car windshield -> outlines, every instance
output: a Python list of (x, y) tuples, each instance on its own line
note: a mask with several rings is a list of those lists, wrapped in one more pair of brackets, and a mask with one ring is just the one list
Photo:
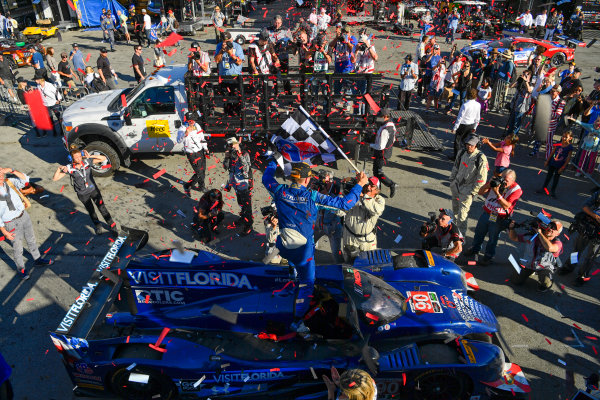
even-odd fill
[(114, 98), (108, 106), (107, 109), (111, 112), (115, 112), (119, 111), (122, 107), (122, 99), (121, 101), (122, 94), (125, 94), (126, 100), (126, 104), (129, 105), (132, 99), (136, 97), (138, 93), (145, 89), (144, 79), (138, 85), (133, 88), (128, 88), (122, 91), (120, 95)]
[(511, 43), (512, 43), (512, 39), (501, 39), (503, 40), (493, 41), (489, 43), (488, 42), (488, 46), (492, 48), (506, 48), (510, 47)]
[(360, 317), (366, 324), (378, 326), (386, 324), (395, 320), (404, 314), (406, 307), (406, 299), (401, 293), (384, 281), (363, 271), (347, 267), (343, 267), (344, 281), (344, 289), (353, 302)]

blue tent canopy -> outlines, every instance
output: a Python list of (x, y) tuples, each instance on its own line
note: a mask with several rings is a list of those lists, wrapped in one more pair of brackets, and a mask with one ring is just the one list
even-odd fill
[(116, 17), (116, 12), (119, 10), (127, 15), (126, 9), (115, 0), (79, 0), (77, 3), (77, 7), (81, 14), (80, 20), (83, 27), (100, 26), (100, 17), (102, 13), (102, 8), (109, 10), (111, 10), (112, 14)]

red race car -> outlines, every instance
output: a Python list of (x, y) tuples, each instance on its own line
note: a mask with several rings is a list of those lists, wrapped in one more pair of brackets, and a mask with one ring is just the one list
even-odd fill
[(33, 54), (33, 50), (30, 50), (30, 46), (34, 46), (38, 51), (44, 54), (45, 50), (43, 46), (38, 43), (33, 45), (27, 44), (23, 42), (16, 42), (13, 40), (2, 40), (0, 43), (0, 52), (8, 59), (12, 60), (15, 67), (21, 67), (26, 65), (30, 61)]
[(501, 53), (509, 49), (512, 44), (515, 48), (514, 55), (514, 61), (516, 65), (525, 65), (531, 53), (539, 46), (546, 48), (543, 55), (551, 60), (552, 66), (557, 67), (574, 59), (575, 47), (580, 46), (585, 46), (585, 43), (566, 38), (567, 45), (548, 41), (522, 37), (508, 37), (500, 40), (485, 40), (473, 41), (472, 44), (461, 49), (461, 53), (472, 56), (485, 50), (489, 52), (496, 48)]

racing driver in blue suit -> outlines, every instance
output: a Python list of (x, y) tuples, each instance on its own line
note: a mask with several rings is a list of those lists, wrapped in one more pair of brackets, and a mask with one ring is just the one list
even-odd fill
[(298, 323), (308, 310), (310, 303), (310, 297), (313, 293), (315, 277), (314, 245), (314, 225), (318, 215), (318, 204), (346, 211), (352, 208), (359, 199), (364, 185), (368, 183), (368, 176), (363, 172), (357, 174), (357, 183), (345, 197), (331, 197), (307, 188), (313, 174), (309, 164), (305, 163), (295, 163), (292, 168), (291, 177), (294, 183), (290, 185), (279, 184), (274, 177), (278, 164), (272, 160), (267, 167), (262, 178), (263, 183), (272, 196), (276, 206), (279, 220), (279, 229), (280, 233), (276, 243), (282, 257), (287, 259), (290, 265), (295, 268), (296, 285), (295, 321), (291, 327), (299, 333), (307, 332), (307, 329), (302, 322)]

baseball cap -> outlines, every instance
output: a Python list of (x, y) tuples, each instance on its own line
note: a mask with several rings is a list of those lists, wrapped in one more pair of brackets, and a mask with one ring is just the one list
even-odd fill
[(336, 24), (336, 27), (341, 28), (343, 27), (343, 24), (340, 22)]
[(73, 48), (78, 47), (78, 44), (77, 43), (73, 43), (72, 46)]
[(388, 108), (381, 108), (379, 112), (379, 115), (383, 117), (390, 116), (390, 109)]
[(408, 54), (405, 56), (405, 60), (409, 60), (412, 61), (412, 56), (411, 54)]
[(146, 13), (146, 9), (142, 9), (141, 11), (142, 13)]
[(471, 134), (465, 139), (464, 143), (466, 144), (473, 145), (477, 145), (479, 142), (479, 137), (476, 135)]
[(314, 174), (313, 173), (309, 164), (307, 163), (301, 162), (303, 163), (295, 163), (292, 168), (292, 172), (291, 172), (290, 176), (294, 178), (306, 178), (310, 177)]
[(450, 217), (452, 219), (450, 220), (454, 220), (454, 216), (453, 212), (449, 209), (445, 208), (441, 208), (440, 207), (439, 212), (444, 214)]
[(562, 90), (562, 88), (559, 84), (555, 84), (552, 88), (551, 90), (554, 90), (559, 92), (559, 94)]
[(380, 187), (380, 182), (378, 178), (374, 176), (369, 178), (369, 183), (375, 186), (379, 189)]
[(102, 47), (101, 49), (100, 47), (100, 53), (107, 53), (108, 51), (106, 47)]
[(232, 36), (230, 32), (229, 31), (225, 31), (224, 33), (223, 31), (223, 36), (225, 40), (228, 40), (232, 38)]
[(434, 47), (434, 49), (438, 49), (441, 47), (437, 44), (435, 44)]
[(576, 73), (580, 73), (583, 71), (578, 67), (576, 67), (573, 72)]

